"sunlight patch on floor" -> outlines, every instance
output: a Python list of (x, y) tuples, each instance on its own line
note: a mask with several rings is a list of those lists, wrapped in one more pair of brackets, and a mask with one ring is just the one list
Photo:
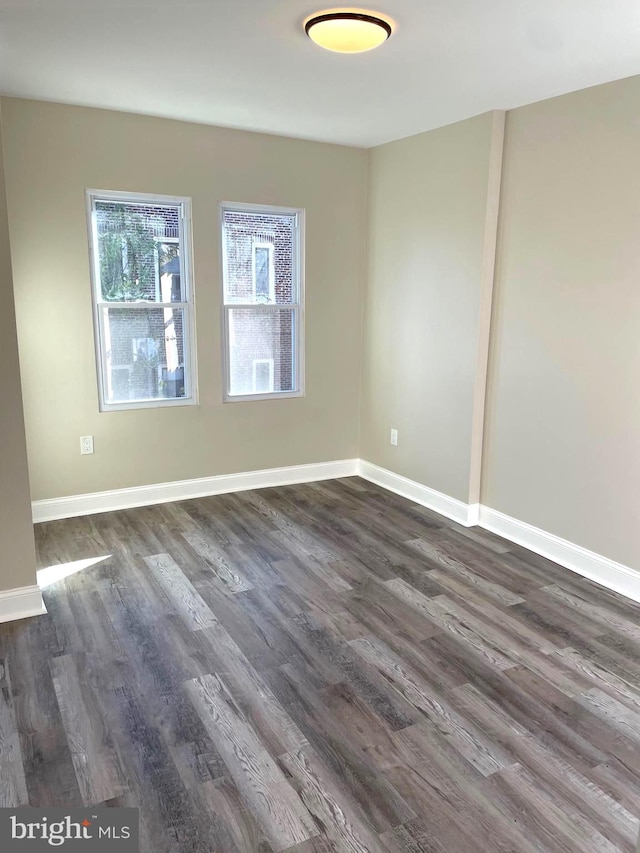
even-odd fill
[(104, 556), (88, 558), (70, 562), (52, 565), (41, 569), (37, 571), (37, 578), (38, 586), (42, 589), (46, 588), (52, 584), (109, 559), (112, 555), (104, 555)]

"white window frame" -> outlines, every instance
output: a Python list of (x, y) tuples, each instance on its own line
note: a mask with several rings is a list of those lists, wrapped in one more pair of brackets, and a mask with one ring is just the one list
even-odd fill
[[(255, 393), (259, 393), (256, 391), (257, 377), (257, 365), (267, 364), (269, 367), (269, 384), (273, 389), (274, 383), (274, 358), (260, 358), (258, 359), (253, 359), (252, 368), (253, 373), (252, 382)], [(267, 393), (273, 393), (272, 391)]]
[[(90, 189), (85, 191), (88, 234), (91, 284), (99, 407), (100, 412), (197, 405), (198, 400), (195, 325), (195, 311), (192, 272), (191, 199), (187, 197)], [(181, 282), (184, 301), (167, 303), (152, 301), (124, 303), (106, 302), (101, 299), (97, 228), (95, 210), (95, 201), (121, 202), (127, 204), (175, 205), (180, 208), (178, 244), (182, 247), (181, 260)], [(120, 305), (134, 309), (138, 308), (183, 309), (183, 339), (185, 396), (180, 398), (155, 398), (114, 402), (109, 402), (107, 390), (108, 376), (108, 363), (104, 324), (104, 308)]]
[[(304, 354), (305, 350), (304, 333), (304, 239), (305, 213), (304, 209), (232, 202), (220, 202), (219, 207), (219, 231), (221, 243), (221, 259), (222, 267), (221, 284), (222, 328), (223, 402), (228, 403), (283, 399), (300, 397), (304, 396)], [(224, 240), (224, 213), (231, 212), (255, 213), (259, 215), (282, 215), (295, 217), (294, 237), (292, 251), (292, 258), (294, 282), (297, 282), (297, 301), (289, 303), (249, 303), (225, 302), (225, 284), (227, 280), (227, 261)], [(239, 309), (268, 313), (280, 310), (289, 310), (293, 312), (293, 367), (294, 389), (290, 391), (278, 391), (237, 395), (230, 395), (230, 325), (231, 310)], [(252, 253), (254, 247), (263, 243), (252, 243)], [(254, 261), (252, 255), (252, 270)]]

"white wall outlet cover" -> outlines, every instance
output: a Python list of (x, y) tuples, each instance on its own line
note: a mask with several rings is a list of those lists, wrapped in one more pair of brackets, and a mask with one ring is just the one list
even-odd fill
[(94, 450), (93, 441), (93, 436), (82, 436), (80, 439), (80, 451), (82, 455), (93, 454)]
[(398, 430), (396, 429), (391, 429), (390, 434), (390, 441), (391, 445), (396, 446), (398, 445)]

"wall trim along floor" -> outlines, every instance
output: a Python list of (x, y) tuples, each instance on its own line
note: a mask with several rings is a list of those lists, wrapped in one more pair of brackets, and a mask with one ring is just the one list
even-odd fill
[(0, 623), (41, 615), (47, 612), (42, 598), (41, 589), (36, 585), (0, 591)]
[(269, 469), (119, 489), (73, 496), (35, 501), (32, 505), (34, 523), (182, 500), (253, 489), (353, 476), (357, 475), (358, 459), (350, 459)]
[[(555, 562), (607, 588), (640, 602), (640, 572), (488, 507), (475, 504), (470, 505), (402, 476), (361, 459), (347, 459), (181, 481), (37, 501), (33, 503), (33, 523), (238, 491), (353, 476), (357, 475), (434, 511), (466, 527), (478, 525)], [(0, 622), (44, 612), (37, 586), (0, 592)]]
[(635, 601), (640, 602), (640, 572), (582, 547), (562, 538), (485, 506), (481, 506), (479, 521), (480, 526), (555, 562), (576, 573)]
[(477, 524), (477, 508), (419, 483), (363, 460), (358, 460), (358, 475), (380, 486), (441, 514), (465, 526), (472, 526)]

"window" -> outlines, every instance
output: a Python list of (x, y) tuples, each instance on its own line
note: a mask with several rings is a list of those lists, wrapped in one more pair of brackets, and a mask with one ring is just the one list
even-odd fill
[(193, 298), (189, 273), (190, 203), (188, 199), (106, 192), (87, 191), (100, 407), (102, 411), (132, 408), (195, 404), (195, 371), (193, 363)]
[(299, 396), (303, 393), (302, 240), (303, 211), (297, 210), (235, 204), (222, 204), (222, 221), (224, 328), (225, 401), (260, 399)]

